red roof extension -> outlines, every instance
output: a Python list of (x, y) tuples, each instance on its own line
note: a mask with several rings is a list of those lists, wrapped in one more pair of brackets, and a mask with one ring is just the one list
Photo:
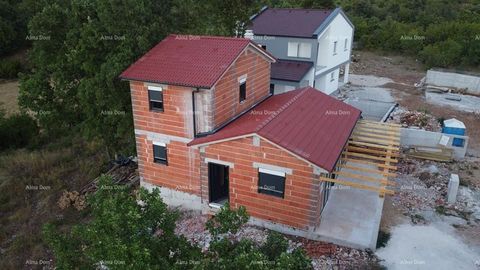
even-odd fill
[(179, 35), (169, 35), (122, 73), (119, 77), (126, 80), (135, 80), (192, 87), (207, 88), (211, 88), (246, 47), (251, 44), (260, 52), (271, 58), (273, 63), (275, 58), (260, 48), (249, 39), (224, 37)]
[(272, 96), (214, 134), (195, 139), (188, 145), (196, 145), (220, 141), (251, 134), (256, 134), (282, 147), (304, 159), (330, 172), (332, 171), (354, 127), (361, 114), (361, 111), (347, 104), (310, 87), (306, 87), (278, 95)]

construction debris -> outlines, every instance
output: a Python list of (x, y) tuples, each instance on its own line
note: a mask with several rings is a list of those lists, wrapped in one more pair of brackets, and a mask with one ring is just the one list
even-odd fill
[[(303, 248), (312, 260), (314, 269), (350, 269), (361, 266), (366, 267), (379, 264), (378, 258), (372, 252), (342, 247), (332, 244), (324, 242), (311, 240), (299, 237), (284, 235), (288, 240), (288, 247), (287, 252), (290, 252), (297, 248)], [(209, 248), (212, 237), (204, 225), (208, 219), (208, 215), (204, 215), (197, 211), (182, 211), (179, 220), (177, 220), (175, 234), (184, 236), (191, 243), (200, 247), (205, 252)], [(266, 242), (269, 231), (270, 230), (247, 224), (240, 229), (239, 232), (232, 236), (232, 240), (237, 241), (241, 239), (248, 239), (258, 246), (262, 245)]]
[[(138, 171), (138, 165), (133, 161), (133, 157), (128, 158), (122, 158), (118, 161), (114, 162), (110, 170), (103, 175), (110, 176), (113, 180), (113, 184), (131, 186), (138, 186), (140, 182)], [(93, 192), (97, 190), (98, 186), (97, 186), (99, 178), (96, 178), (91, 182), (83, 187), (80, 192), (81, 194), (85, 194)]]
[(398, 183), (399, 189), (392, 198), (393, 205), (400, 209), (404, 215), (410, 217), (413, 223), (418, 223), (425, 224), (430, 222), (432, 217), (432, 213), (460, 218), (469, 223), (480, 225), (480, 219), (476, 216), (480, 217), (480, 203), (476, 197), (480, 195), (480, 190), (474, 187), (469, 187), (461, 186), (458, 194), (456, 203), (452, 204), (447, 204), (447, 197), (448, 185), (451, 173), (455, 170), (456, 164), (448, 164), (431, 161), (427, 161), (405, 158), (398, 163), (398, 177), (394, 180)]
[(391, 113), (389, 118), (387, 122), (392, 123), (397, 123), (402, 125), (402, 127), (416, 127), (425, 130), (430, 131), (437, 132), (441, 131), (441, 127), (440, 123), (437, 118), (430, 114), (426, 112), (413, 111), (409, 111), (400, 107)]

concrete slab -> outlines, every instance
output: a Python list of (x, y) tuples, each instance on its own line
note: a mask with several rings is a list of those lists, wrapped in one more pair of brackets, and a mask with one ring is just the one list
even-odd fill
[(369, 100), (357, 98), (347, 98), (344, 102), (362, 111), (363, 118), (367, 120), (380, 121), (386, 117), (386, 115), (390, 113), (393, 108), (395, 107), (396, 103), (392, 102), (385, 102), (373, 100)]
[[(320, 240), (328, 241), (336, 244), (348, 246), (354, 248), (375, 250), (382, 213), (384, 198), (381, 198), (377, 192), (369, 191), (341, 185), (335, 184), (321, 216), (320, 226), (314, 232), (319, 235)], [(355, 163), (354, 166), (375, 169), (375, 167), (368, 165)], [(340, 179), (353, 182), (360, 182), (357, 180), (346, 177), (337, 177)], [(346, 169), (342, 169), (342, 171), (360, 174), (360, 172), (356, 172)], [(361, 173), (362, 175), (375, 177), (377, 176), (367, 173)]]
[(444, 93), (430, 92), (426, 91), (425, 94), (426, 100), (428, 103), (435, 104), (443, 106), (449, 106), (457, 110), (468, 112), (480, 112), (480, 97), (473, 96), (469, 95), (465, 95), (453, 93)]

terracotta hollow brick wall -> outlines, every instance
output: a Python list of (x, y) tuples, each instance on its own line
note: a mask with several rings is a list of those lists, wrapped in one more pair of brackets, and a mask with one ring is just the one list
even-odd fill
[(165, 86), (163, 92), (164, 112), (149, 111), (148, 87), (148, 83), (132, 81), (130, 83), (134, 124), (136, 129), (154, 132), (174, 136), (193, 139), (192, 97), (192, 88), (171, 85)]
[[(320, 200), (320, 183), (313, 174), (313, 169), (304, 161), (262, 139), (259, 146), (254, 146), (252, 137), (249, 137), (205, 146), (205, 151), (201, 155), (201, 162), (202, 196), (204, 200), (208, 200), (208, 167), (203, 158), (209, 158), (233, 163), (234, 167), (229, 170), (229, 188), (230, 204), (234, 208), (244, 205), (251, 216), (303, 229), (307, 229), (316, 226), (319, 218)], [(258, 169), (253, 167), (253, 161), (292, 169), (292, 174), (286, 174), (284, 198), (258, 193)]]
[[(152, 132), (164, 135), (170, 141), (166, 144), (168, 165), (153, 163), (153, 140), (145, 135), (136, 134), (136, 143), (140, 175), (143, 177), (144, 181), (160, 186), (169, 188), (198, 195), (200, 194), (199, 155), (198, 150), (187, 146), (186, 142), (193, 138), (193, 121), (191, 115), (192, 107), (191, 102), (191, 88), (167, 85), (163, 90), (164, 112), (155, 112), (149, 110), (149, 104), (147, 87), (147, 83), (133, 81), (130, 83), (131, 89), (132, 103), (135, 129), (143, 131)], [(186, 139), (178, 141), (178, 137)]]
[[(214, 120), (215, 128), (248, 108), (262, 99), (269, 95), (270, 75), (270, 62), (263, 56), (251, 49), (247, 49), (242, 54), (224, 75), (217, 83), (214, 89), (214, 94), (215, 98), (214, 105)], [(246, 84), (246, 100), (241, 103), (239, 101), (239, 85), (238, 78), (246, 74), (247, 75)]]

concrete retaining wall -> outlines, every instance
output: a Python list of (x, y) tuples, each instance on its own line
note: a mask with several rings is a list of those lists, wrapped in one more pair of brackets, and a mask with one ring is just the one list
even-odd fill
[(438, 86), (458, 88), (459, 89), (467, 89), (467, 92), (471, 94), (480, 94), (480, 76), (476, 76), (472, 74), (466, 74), (444, 71), (436, 70), (432, 70), (432, 69), (427, 71), (426, 79), (426, 83), (429, 84)]
[[(450, 138), (446, 147), (453, 149), (455, 159), (464, 159), (468, 145), (468, 141), (469, 137), (467, 136), (454, 135), (428, 131), (418, 129), (408, 128), (402, 128), (401, 133), (400, 144), (405, 147), (414, 146), (438, 147), (440, 139), (444, 135)], [(465, 140), (464, 147), (458, 147), (452, 146), (453, 138), (460, 138)]]

